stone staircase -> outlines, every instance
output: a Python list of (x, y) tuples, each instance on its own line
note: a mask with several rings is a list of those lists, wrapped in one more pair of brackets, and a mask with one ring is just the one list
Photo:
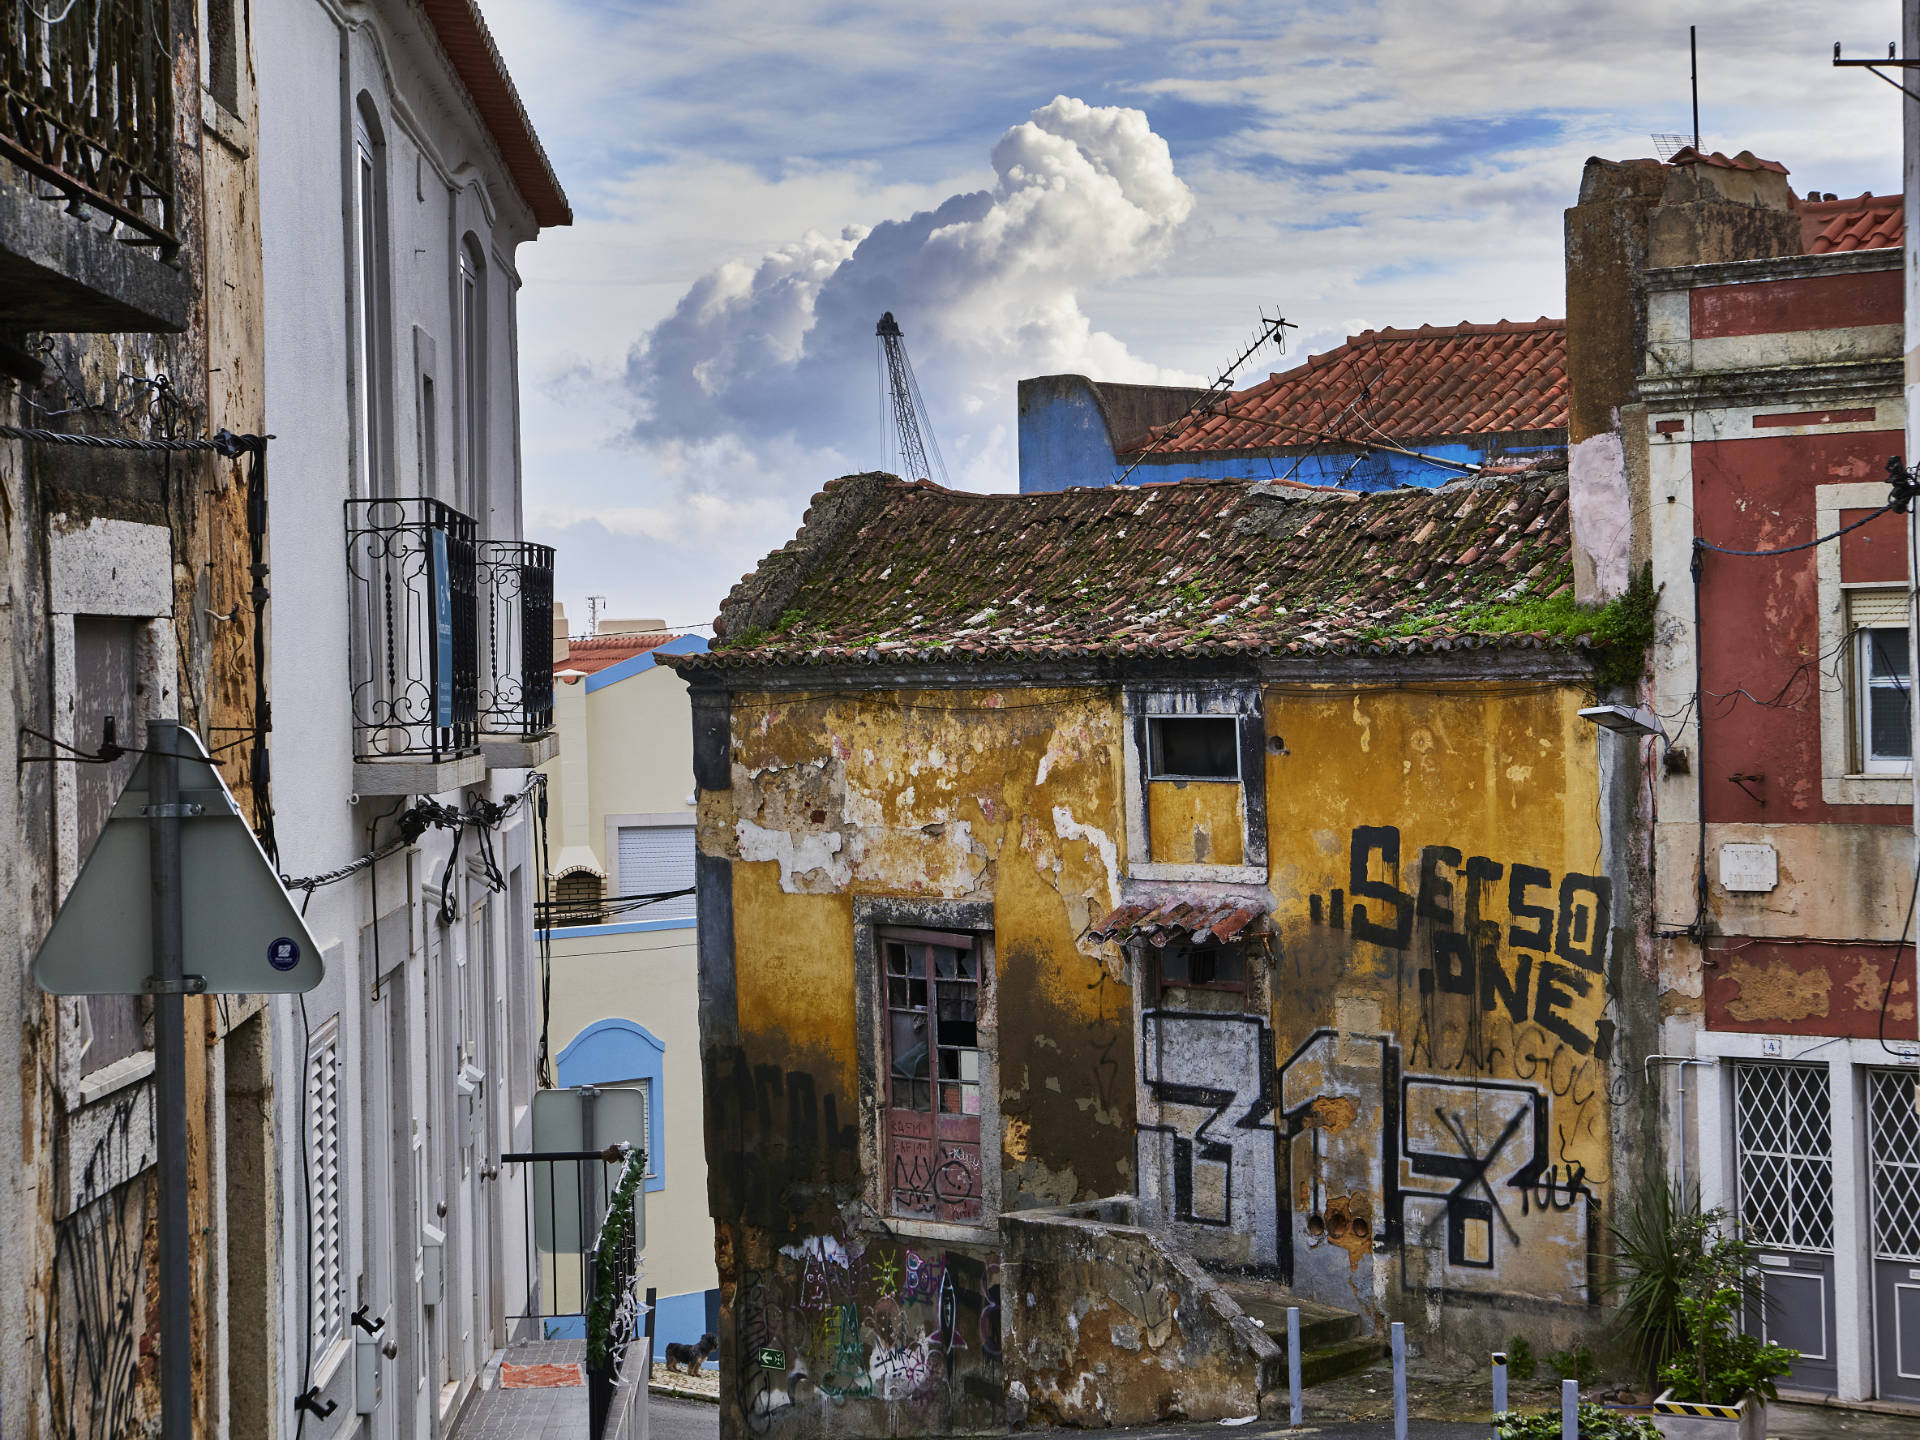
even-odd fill
[(1008, 1212), (1002, 1216), (1001, 1323), (1009, 1418), (1015, 1423), (1100, 1428), (1192, 1420), (1285, 1416), (1289, 1398), (1286, 1315), (1289, 1304), (1302, 1311), (1302, 1383), (1309, 1386), (1368, 1366), (1383, 1353), (1380, 1340), (1366, 1338), (1364, 1316), (1295, 1297), (1274, 1282), (1240, 1274), (1216, 1275), (1164, 1235), (1142, 1225), (1134, 1197), (1120, 1196), (1066, 1206)]
[(1236, 1275), (1215, 1276), (1224, 1293), (1285, 1352), (1287, 1336), (1287, 1310), (1291, 1305), (1301, 1311), (1302, 1386), (1309, 1387), (1368, 1367), (1386, 1352), (1381, 1340), (1365, 1336), (1366, 1322), (1362, 1315), (1296, 1296), (1274, 1281)]

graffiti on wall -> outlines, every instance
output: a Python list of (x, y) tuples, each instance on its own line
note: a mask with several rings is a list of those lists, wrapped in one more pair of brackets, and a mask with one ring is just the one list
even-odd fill
[[(1627, 1097), (1611, 1065), (1613, 1030), (1606, 999), (1612, 895), (1607, 877), (1464, 853), (1445, 844), (1409, 849), (1396, 826), (1353, 828), (1342, 883), (1311, 895), (1276, 957), (1270, 1014), (1142, 1010), (1142, 1078), (1158, 1120), (1141, 1126), (1141, 1156), (1164, 1216), (1200, 1254), (1265, 1267), (1324, 1298), (1371, 1303), (1376, 1262), (1392, 1254), (1402, 1287), (1468, 1297), (1518, 1294), (1590, 1300), (1592, 1252), (1609, 1164), (1610, 1111)], [(1340, 1019), (1303, 1034), (1287, 1024), (1305, 996)]]
[(852, 1402), (877, 1401), (920, 1409), (931, 1428), (974, 1428), (960, 1418), (968, 1412), (990, 1416), (999, 1412), (1000, 1316), (999, 1267), (995, 1260), (951, 1249), (917, 1249), (892, 1235), (838, 1227), (781, 1248), (772, 1267), (754, 1274), (740, 1286), (737, 1322), (741, 1343), (739, 1404), (752, 1433), (765, 1434), (777, 1423)]
[(133, 1125), (152, 1116), (129, 1096), (116, 1102), (84, 1168), (82, 1200), (68, 1216), (56, 1221), (52, 1320), (42, 1336), (43, 1371), (48, 1401), (46, 1418), (58, 1440), (106, 1440), (126, 1433), (141, 1412), (142, 1359), (150, 1338), (144, 1309), (147, 1291), (142, 1247), (147, 1227), (148, 1186), (140, 1179), (125, 1180), (147, 1147), (136, 1146)]

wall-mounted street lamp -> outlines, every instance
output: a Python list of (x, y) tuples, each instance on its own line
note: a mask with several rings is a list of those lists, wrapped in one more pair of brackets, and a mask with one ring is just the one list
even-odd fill
[(1578, 713), (1580, 717), (1614, 732), (1631, 735), (1652, 735), (1667, 738), (1657, 716), (1644, 706), (1626, 706), (1615, 702), (1581, 709)]

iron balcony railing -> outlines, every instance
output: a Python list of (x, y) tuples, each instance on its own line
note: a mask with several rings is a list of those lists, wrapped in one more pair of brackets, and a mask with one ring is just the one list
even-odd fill
[(356, 760), (409, 756), (437, 761), (476, 752), (479, 738), (476, 614), (475, 521), (435, 499), (350, 499), (346, 503), (347, 564), (351, 595), (353, 719)]
[(534, 738), (550, 732), (553, 724), (553, 548), (528, 541), (480, 541), (476, 561), (481, 618), (479, 714), (484, 733)]
[(0, 152), (63, 195), (76, 213), (92, 206), (136, 231), (129, 242), (156, 245), (165, 259), (178, 247), (173, 92), (177, 35), (167, 23), (175, 6), (153, 0), (5, 0), (0, 5)]

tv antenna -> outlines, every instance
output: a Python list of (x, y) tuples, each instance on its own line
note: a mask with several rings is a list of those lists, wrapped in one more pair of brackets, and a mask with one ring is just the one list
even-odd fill
[(607, 604), (607, 596), (595, 594), (586, 596), (589, 612), (589, 628), (588, 632), (590, 636), (598, 634), (597, 623), (599, 610)]
[(1259, 330), (1237, 356), (1221, 371), (1208, 388), (1199, 395), (1178, 418), (1158, 431), (1114, 483), (1123, 485), (1134, 471), (1161, 443), (1174, 437), (1195, 415), (1226, 412), (1215, 409), (1232, 391), (1235, 373), (1266, 345), (1272, 344), (1278, 353), (1285, 354), (1285, 329), (1299, 327), (1278, 314), (1268, 317), (1262, 308)]
[[(904, 335), (890, 310), (882, 315), (876, 327), (882, 400), (882, 435), (885, 467), (910, 479), (936, 480), (943, 486), (951, 485), (905, 348)], [(888, 425), (885, 412), (890, 401), (893, 423)]]

